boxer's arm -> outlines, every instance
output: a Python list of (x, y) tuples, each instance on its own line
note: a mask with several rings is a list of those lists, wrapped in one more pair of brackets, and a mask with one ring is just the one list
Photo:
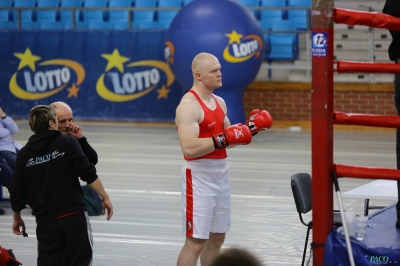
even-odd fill
[(199, 126), (198, 122), (201, 118), (202, 112), (201, 108), (196, 101), (189, 99), (184, 97), (178, 106), (176, 110), (176, 124), (178, 131), (178, 136), (180, 144), (182, 150), (184, 155), (188, 158), (194, 158), (202, 156), (207, 154), (215, 150), (214, 143), (212, 138), (199, 138)]
[[(231, 126), (231, 123), (227, 115), (227, 107), (225, 102), (224, 99), (216, 95), (214, 95), (216, 99), (224, 111), (225, 115), (224, 122), (224, 129), (226, 129)], [(226, 147), (226, 149), (230, 149), (235, 147), (239, 144), (230, 144), (230, 145)]]

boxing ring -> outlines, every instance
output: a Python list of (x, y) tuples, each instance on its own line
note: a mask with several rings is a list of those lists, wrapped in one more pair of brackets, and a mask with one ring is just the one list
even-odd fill
[[(333, 124), (394, 128), (400, 128), (400, 116), (393, 116), (372, 115), (334, 112), (333, 89), (333, 73), (350, 73), (354, 72), (361, 73), (389, 73), (400, 74), (400, 66), (392, 63), (359, 62), (345, 61), (333, 61), (334, 23), (340, 24), (368, 26), (374, 28), (381, 28), (399, 31), (400, 19), (392, 16), (377, 12), (365, 12), (342, 9), (333, 7), (333, 1), (325, 0), (313, 1), (312, 37), (325, 39), (326, 43), (323, 54), (313, 53), (312, 63), (312, 167), (313, 185), (312, 189), (313, 207), (313, 235), (314, 265), (323, 265), (325, 244), (328, 235), (333, 227), (333, 179), (341, 177), (400, 180), (400, 170), (338, 164), (333, 161)], [(350, 265), (354, 265), (354, 260), (351, 249), (348, 249)], [(349, 247), (350, 242), (345, 241)], [(316, 40), (316, 47), (319, 45)]]

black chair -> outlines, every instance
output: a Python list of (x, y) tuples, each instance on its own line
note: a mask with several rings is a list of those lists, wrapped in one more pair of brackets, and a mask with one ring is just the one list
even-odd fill
[[(291, 186), (292, 190), (297, 211), (299, 215), (301, 223), (307, 227), (307, 231), (304, 249), (302, 261), (302, 266), (304, 265), (307, 248), (308, 241), (310, 229), (312, 229), (312, 221), (305, 223), (303, 219), (302, 214), (306, 214), (312, 210), (312, 179), (310, 174), (306, 173), (297, 173), (291, 176)], [(341, 226), (342, 224), (340, 213), (339, 211), (334, 211), (334, 226)]]

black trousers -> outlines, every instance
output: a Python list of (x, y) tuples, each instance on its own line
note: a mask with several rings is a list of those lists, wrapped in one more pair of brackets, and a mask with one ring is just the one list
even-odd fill
[(38, 223), (37, 226), (36, 232), (38, 243), (38, 251), (37, 266), (85, 266), (92, 265), (93, 250), (92, 249), (93, 243), (91, 227), (87, 212), (81, 212), (76, 214), (67, 216), (59, 219)]
[[(399, 116), (400, 114), (400, 76), (399, 74), (395, 74), (394, 83), (394, 101), (398, 114)], [(400, 169), (400, 129), (398, 128), (397, 127), (396, 134), (396, 157), (397, 169)], [(397, 202), (396, 208), (397, 216), (397, 220), (400, 221), (400, 201)], [(399, 200), (400, 198), (400, 181), (397, 181), (398, 195)]]

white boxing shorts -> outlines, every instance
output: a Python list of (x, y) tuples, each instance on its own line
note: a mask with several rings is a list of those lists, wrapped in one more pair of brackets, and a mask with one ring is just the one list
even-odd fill
[(228, 181), (228, 168), (226, 164), (226, 159), (198, 159), (200, 160), (187, 161), (181, 172), (181, 184), (182, 206), (183, 210), (182, 215), (182, 228), (184, 236), (202, 239), (208, 239), (210, 232), (215, 233), (225, 233), (230, 231), (231, 203), (230, 189)]

